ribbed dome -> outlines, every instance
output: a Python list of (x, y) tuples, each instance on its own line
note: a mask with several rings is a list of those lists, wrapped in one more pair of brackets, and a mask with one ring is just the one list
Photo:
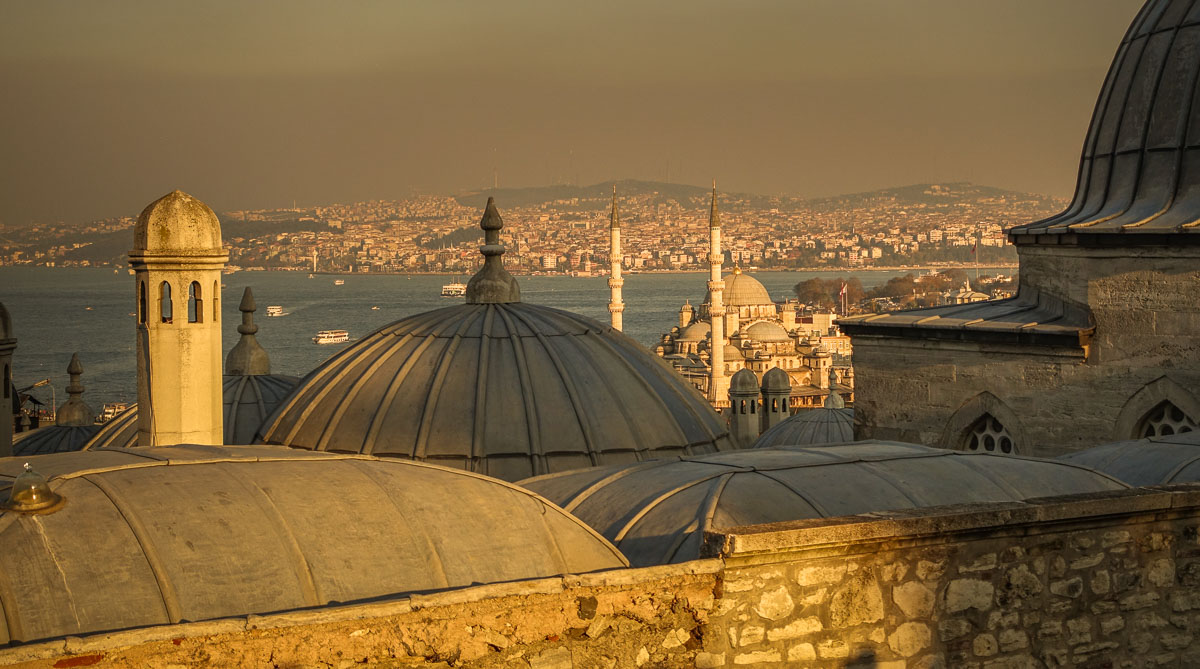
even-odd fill
[(1075, 196), (1067, 210), (1051, 218), (1011, 229), (1010, 234), (1018, 244), (1026, 236), (1047, 234), (1200, 233), (1200, 104), (1197, 71), (1200, 66), (1200, 5), (1190, 0), (1149, 0), (1135, 18), (1117, 52), (1102, 88), (1085, 141)]
[(134, 253), (173, 255), (218, 255), (223, 253), (220, 223), (214, 212), (204, 203), (188, 194), (176, 190), (149, 204), (140, 215), (134, 229)]
[(757, 395), (759, 391), (759, 382), (754, 372), (748, 369), (741, 369), (732, 375), (730, 381), (729, 390), (733, 392), (748, 393)]
[[(263, 423), (296, 386), (300, 380), (295, 376), (264, 374), (260, 375), (224, 375), (223, 380), (223, 440), (226, 445), (251, 445)], [(137, 447), (138, 418), (137, 405), (135, 404), (106, 423), (83, 448), (84, 450)]]
[(1200, 431), (1180, 434), (1104, 444), (1059, 458), (1064, 461), (1091, 467), (1117, 478), (1133, 486), (1143, 486), (1200, 481)]
[[(472, 474), (413, 462), (301, 452), (267, 447), (184, 446), (41, 456), (30, 461), (67, 502), (52, 513), (27, 517), (11, 511), (0, 513), (0, 596), (6, 624), (0, 626), (0, 644), (310, 608), (469, 586), (620, 568), (627, 564), (618, 551), (584, 524), (525, 489)], [(0, 488), (9, 488), (23, 461), (7, 457), (0, 464)]]
[[(724, 289), (722, 294), (723, 304), (730, 307), (774, 305), (773, 301), (765, 288), (759, 281), (748, 275), (743, 273), (738, 268), (724, 276)], [(711, 292), (706, 292), (704, 304), (711, 304)]]
[(723, 348), (725, 361), (730, 362), (736, 360), (742, 360), (745, 356), (742, 351), (742, 350), (737, 347), (727, 343)]
[(762, 380), (762, 391), (789, 391), (791, 388), (791, 380), (788, 374), (782, 369), (778, 367), (773, 367), (764, 374)]
[(784, 420), (762, 433), (752, 448), (773, 448), (783, 446), (803, 446), (849, 442), (854, 440), (853, 425), (853, 410), (842, 408), (821, 408), (804, 410)]
[(792, 341), (787, 332), (780, 324), (767, 321), (760, 321), (748, 327), (745, 332), (746, 336), (755, 341), (765, 343), (780, 343)]
[(718, 528), (954, 504), (1020, 501), (1037, 497), (1118, 490), (1129, 486), (1088, 468), (1049, 460), (953, 451), (897, 442), (864, 441), (836, 446), (783, 449), (755, 449), (691, 458), (669, 459), (623, 466), (554, 474), (522, 481), (521, 485), (547, 497), (613, 541), (635, 567), (699, 559), (705, 532)]
[(731, 447), (725, 426), (700, 395), (669, 366), (611, 327), (569, 312), (521, 303), (459, 305), (409, 317), (366, 335), (310, 373), (261, 432), (264, 442), (308, 449), (392, 456), (437, 462), (511, 480), (538, 474), (680, 454), (700, 454)]
[(678, 341), (689, 342), (697, 342), (705, 340), (709, 335), (711, 328), (710, 323), (706, 321), (700, 321), (691, 324), (683, 329), (677, 339)]
[(19, 433), (13, 436), (13, 455), (21, 457), (33, 455), (68, 452), (81, 450), (87, 442), (101, 430), (101, 425), (74, 426), (49, 425), (37, 429)]

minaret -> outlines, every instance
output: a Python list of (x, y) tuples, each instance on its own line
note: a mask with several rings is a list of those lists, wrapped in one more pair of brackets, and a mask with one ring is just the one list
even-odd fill
[(253, 317), (256, 307), (251, 288), (247, 286), (244, 291), (239, 310), (242, 314), (242, 323), (236, 328), (241, 336), (238, 342), (228, 354), (225, 365), (225, 374), (232, 376), (257, 375), (270, 375), (270, 363), (268, 354), (257, 341), (255, 335), (259, 328), (254, 322)]
[(716, 185), (714, 179), (710, 212), (710, 279), (707, 284), (710, 295), (709, 313), (711, 338), (710, 359), (711, 364), (709, 390), (709, 401), (715, 404), (723, 400), (727, 396), (728, 380), (724, 372), (724, 317), (722, 263), (721, 231), (718, 208)]
[(135, 226), (134, 249), (128, 254), (135, 276), (137, 311), (138, 446), (163, 446), (185, 443), (211, 445), (223, 444), (220, 302), (220, 273), (229, 258), (222, 244), (219, 219), (206, 204), (181, 191), (174, 191), (145, 207)]
[(81, 380), (83, 369), (76, 352), (72, 357), (67, 369), (70, 380), (66, 390), (69, 396), (62, 406), (57, 408), (55, 426), (82, 427), (94, 425), (95, 420), (95, 412), (83, 401), (82, 396), (84, 389)]
[(616, 188), (614, 183), (613, 190), (612, 209), (610, 217), (610, 276), (608, 283), (610, 290), (610, 301), (608, 307), (611, 317), (611, 326), (618, 331), (623, 331), (623, 312), (625, 307), (622, 297), (623, 280), (621, 274), (622, 269), (621, 234), (617, 205)]
[(12, 354), (16, 347), (17, 341), (13, 335), (10, 317), (4, 305), (0, 302), (0, 383), (2, 387), (0, 391), (0, 457), (12, 456), (12, 443), (15, 415), (13, 408), (16, 399), (13, 392), (12, 375)]

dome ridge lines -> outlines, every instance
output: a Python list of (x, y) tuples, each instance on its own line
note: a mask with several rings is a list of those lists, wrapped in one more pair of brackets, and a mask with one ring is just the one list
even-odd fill
[[(952, 461), (966, 469), (969, 469), (1016, 498), (1020, 498), (1022, 496), (1016, 486), (1012, 485), (1005, 477), (1000, 475), (1000, 473), (989, 467), (975, 467), (969, 461), (963, 461), (960, 457)], [(986, 456), (991, 454), (985, 452)]]
[(273, 521), (266, 524), (277, 534), (279, 541), (285, 548), (290, 566), (308, 606), (319, 606), (328, 601), (321, 590), (301, 549), (293, 529), (268, 493), (261, 486), (247, 480), (239, 467), (229, 467), (222, 464), (221, 468), (225, 478), (235, 481), (245, 492), (243, 499), (253, 499), (255, 504)]
[[(390, 407), (400, 388), (421, 356), (438, 338), (432, 332), (420, 337), (420, 341), (408, 352), (408, 356), (389, 382), (377, 405), (365, 434), (363, 448), (363, 454), (373, 454), (375, 444), (388, 415), (386, 409)], [(410, 446), (409, 457), (415, 456), (415, 441)], [(404, 334), (408, 338), (416, 342), (417, 338), (410, 334)], [(397, 346), (392, 349), (397, 352), (401, 347)]]
[[(223, 426), (227, 436), (231, 425), (235, 422), (235, 415), (238, 407), (236, 403), (225, 404), (223, 401)], [(240, 398), (248, 379), (248, 375), (238, 375), (236, 378), (237, 389), (234, 396)]]
[[(461, 344), (463, 336), (476, 321), (480, 320), (482, 313), (479, 309), (475, 309), (465, 318), (461, 320), (439, 363), (430, 385), (418, 427), (413, 456), (422, 458), (426, 456), (433, 418), (439, 403), (449, 369), (452, 365), (454, 360), (454, 354)], [(363, 377), (370, 377), (370, 372)], [(368, 443), (363, 447), (369, 447)]]
[[(353, 376), (347, 389), (335, 401), (318, 439), (312, 447), (316, 450), (328, 450), (329, 442), (337, 432), (341, 422), (352, 401), (358, 395), (374, 373), (404, 347), (387, 347), (388, 338), (380, 336), (372, 345), (372, 349), (383, 349), (383, 353), (372, 357), (366, 367)], [(336, 378), (327, 384), (309, 406), (316, 405), (323, 397), (343, 380), (350, 378), (352, 369), (356, 366), (351, 363), (344, 366)]]
[(99, 476), (90, 476), (91, 472), (79, 476), (102, 492), (119, 515), (123, 518), (138, 544), (139, 549), (153, 575), (163, 603), (163, 611), (169, 624), (175, 624), (182, 620), (181, 606), (176, 588), (168, 576), (163, 560), (148, 535), (148, 530), (140, 516), (123, 498), (118, 491)]
[[(586, 452), (593, 465), (597, 464), (598, 445), (591, 423), (590, 414), (581, 400), (573, 378), (563, 364), (558, 352), (550, 343), (544, 334), (532, 326), (527, 316), (516, 312), (511, 312), (512, 317), (520, 321), (533, 331), (538, 342), (543, 348), (557, 371), (566, 390), (576, 421), (580, 427)], [(545, 461), (545, 448), (539, 442), (538, 455)]]
[(1164, 478), (1164, 483), (1169, 483), (1174, 482), (1175, 478), (1185, 469), (1196, 462), (1200, 460), (1200, 455), (1195, 455), (1197, 456), (1185, 460), (1174, 467)]
[(622, 527), (614, 536), (613, 541), (615, 543), (622, 541), (630, 530), (651, 511), (671, 497), (693, 487), (722, 476), (728, 472), (712, 472), (695, 479), (684, 482), (670, 489), (665, 491), (638, 510)]
[(545, 457), (542, 449), (535, 394), (524, 349), (524, 338), (519, 335), (509, 310), (498, 308), (496, 312), (504, 323), (509, 333), (508, 338), (514, 354), (514, 361), (518, 372), (519, 390), (523, 399), (526, 433), (529, 440), (531, 470), (535, 475), (541, 473), (545, 468)]
[(765, 468), (761, 467), (756, 469), (755, 473), (776, 483), (787, 489), (801, 499), (820, 515), (824, 517), (830, 517), (832, 514), (822, 505), (811, 496), (773, 472), (789, 470), (793, 468), (781, 466), (776, 468)]
[(491, 344), (491, 330), (494, 322), (496, 309), (495, 305), (488, 305), (484, 317), (481, 327), (479, 351), (479, 356), (477, 364), (476, 392), (469, 454), (471, 459), (472, 467), (481, 460), (483, 451), (484, 431), (484, 423), (486, 419), (487, 400), (488, 366)]
[(722, 474), (720, 480), (707, 497), (704, 504), (701, 508), (702, 512), (700, 516), (702, 520), (701, 527), (702, 531), (707, 531), (713, 527), (714, 519), (721, 495), (722, 495), (729, 481), (736, 472), (730, 471)]
[[(643, 460), (619, 469), (599, 479), (595, 482), (575, 493), (569, 500), (565, 500), (562, 508), (573, 515), (575, 509), (589, 498), (599, 489), (628, 475), (656, 467), (662, 464), (657, 460)], [(558, 477), (564, 474), (575, 473), (575, 469), (547, 475), (549, 477)]]
[[(852, 462), (855, 467), (867, 472), (892, 487), (905, 499), (915, 507), (928, 506), (931, 504), (908, 489), (888, 473), (881, 471), (878, 467), (874, 466), (874, 462), (856, 458)], [(889, 461), (893, 458), (889, 458), (881, 461)]]

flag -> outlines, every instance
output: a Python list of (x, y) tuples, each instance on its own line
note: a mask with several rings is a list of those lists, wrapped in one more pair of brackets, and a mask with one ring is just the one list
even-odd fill
[(841, 297), (845, 297), (847, 288), (847, 284), (843, 282), (843, 283), (840, 289), (839, 294)]
[(976, 254), (978, 242), (975, 242), (973, 245), (971, 251), (970, 249), (970, 253), (973, 257)]

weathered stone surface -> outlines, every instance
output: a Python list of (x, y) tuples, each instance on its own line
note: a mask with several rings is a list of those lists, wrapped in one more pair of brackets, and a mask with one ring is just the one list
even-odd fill
[(892, 591), (893, 601), (908, 618), (922, 618), (928, 616), (932, 610), (935, 597), (932, 590), (918, 581), (911, 581), (894, 587)]
[(798, 570), (795, 579), (798, 585), (804, 586), (819, 585), (826, 586), (838, 583), (846, 573), (846, 565), (842, 563), (836, 565), (804, 567)]
[(946, 610), (952, 614), (972, 608), (983, 611), (991, 608), (994, 588), (990, 582), (974, 579), (955, 579), (950, 582), (944, 596), (944, 605)]
[(758, 604), (754, 610), (759, 616), (771, 620), (779, 620), (790, 615), (794, 609), (794, 604), (786, 586), (782, 586), (766, 591), (761, 596)]
[(1163, 588), (1174, 584), (1175, 578), (1175, 566), (1173, 560), (1166, 558), (1154, 560), (1146, 571), (1146, 578), (1148, 582), (1156, 587)]
[(1003, 584), (997, 598), (1001, 606), (1013, 604), (1040, 594), (1043, 590), (1041, 579), (1029, 569), (1028, 565), (1020, 564), (1006, 570)]
[(571, 653), (567, 648), (560, 647), (548, 650), (534, 657), (529, 660), (530, 669), (572, 669), (573, 665)]
[(850, 652), (850, 648), (845, 642), (838, 639), (833, 639), (820, 642), (817, 645), (817, 651), (820, 658), (827, 659), (836, 659), (849, 657)]
[(787, 658), (789, 662), (804, 662), (816, 660), (816, 652), (814, 646), (810, 643), (802, 643), (789, 648)]
[(860, 624), (877, 622), (884, 617), (883, 597), (879, 586), (869, 573), (862, 572), (848, 579), (845, 584), (834, 593), (829, 604), (829, 613), (831, 624), (835, 627), (848, 627)]
[(757, 644), (762, 642), (765, 635), (765, 631), (763, 627), (759, 625), (747, 625), (741, 629), (738, 646), (745, 646)]
[(1109, 571), (1101, 569), (1095, 571), (1090, 578), (1089, 584), (1093, 594), (1101, 595), (1106, 594), (1111, 590), (1111, 581)]
[(1054, 581), (1051, 582), (1049, 588), (1052, 593), (1060, 596), (1074, 598), (1079, 596), (1083, 591), (1083, 584), (1082, 579), (1076, 577), (1070, 579)]
[(821, 631), (824, 627), (819, 619), (815, 616), (798, 619), (782, 627), (768, 630), (766, 636), (769, 641), (787, 640), (796, 638)]
[(650, 655), (646, 647), (641, 647), (636, 655), (635, 660), (636, 665), (640, 667), (644, 665), (650, 661)]
[(1007, 653), (1025, 649), (1029, 646), (1029, 640), (1026, 632), (1018, 629), (1005, 629), (1000, 632), (999, 637), (999, 646), (1001, 651)]
[(688, 630), (682, 628), (678, 628), (668, 633), (661, 645), (664, 649), (676, 648), (683, 645), (692, 638)]
[(944, 642), (960, 638), (969, 633), (973, 628), (970, 622), (964, 619), (958, 618), (949, 618), (938, 621), (939, 636), (940, 640)]
[(972, 643), (972, 648), (975, 655), (981, 657), (990, 657), (994, 655), (998, 652), (998, 644), (996, 639), (991, 633), (985, 633), (975, 637)]
[(901, 625), (887, 639), (889, 647), (896, 653), (904, 657), (910, 657), (929, 647), (931, 640), (931, 631), (926, 624), (918, 622), (909, 622)]
[(757, 665), (767, 663), (776, 663), (781, 661), (782, 657), (780, 652), (776, 650), (764, 650), (739, 654), (734, 657), (734, 664), (739, 665)]
[(699, 652), (695, 658), (695, 663), (696, 669), (714, 669), (725, 666), (726, 660), (724, 653), (717, 653)]

